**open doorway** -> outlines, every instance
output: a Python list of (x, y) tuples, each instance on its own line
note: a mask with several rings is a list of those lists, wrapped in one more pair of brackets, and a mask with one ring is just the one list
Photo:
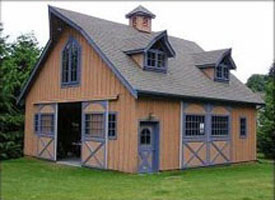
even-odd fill
[(65, 163), (63, 164), (79, 165), (80, 164), (81, 154), (81, 103), (60, 103), (62, 104), (58, 104), (58, 128), (57, 153), (57, 157), (58, 161), (61, 161)]

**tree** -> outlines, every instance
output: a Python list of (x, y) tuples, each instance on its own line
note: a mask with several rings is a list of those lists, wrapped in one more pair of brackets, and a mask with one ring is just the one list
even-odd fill
[(265, 107), (260, 111), (258, 127), (258, 147), (261, 152), (268, 158), (272, 158), (275, 159), (275, 63), (273, 63), (269, 71), (269, 73), (267, 77), (267, 81), (265, 89)]
[(266, 75), (257, 74), (253, 74), (248, 80), (246, 84), (253, 92), (264, 92), (266, 83), (268, 78), (268, 76)]
[(42, 50), (38, 47), (38, 43), (33, 33), (24, 34), (19, 36), (14, 42), (10, 44), (6, 42), (7, 36), (2, 36), (3, 29), (1, 29), (0, 42), (0, 55), (1, 59), (0, 66), (0, 86), (1, 90), (0, 93), (0, 123), (1, 127), (0, 134), (0, 160), (3, 159), (17, 157), (22, 155), (23, 139), (24, 117), (23, 108), (16, 105), (16, 99), (20, 92), (20, 90), (23, 84), (29, 76), (32, 68), (36, 62), (41, 51)]

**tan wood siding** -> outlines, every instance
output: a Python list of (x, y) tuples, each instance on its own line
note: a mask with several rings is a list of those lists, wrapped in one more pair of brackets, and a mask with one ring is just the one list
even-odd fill
[(160, 141), (159, 152), (160, 170), (164, 170), (179, 169), (179, 155), (180, 123), (180, 101), (166, 100), (155, 100), (146, 98), (138, 99), (137, 106), (137, 119), (135, 123), (138, 123), (138, 120), (142, 120), (147, 119), (150, 113), (152, 113), (160, 123)]
[[(250, 107), (233, 107), (232, 112), (232, 134), (233, 132), (232, 139), (232, 156), (233, 162), (238, 162), (256, 160), (256, 113), (256, 108)], [(247, 121), (247, 137), (245, 138), (240, 138), (240, 117), (246, 117)]]
[[(35, 104), (50, 102), (71, 102), (104, 99), (111, 99), (110, 104), (110, 109), (119, 112), (118, 136), (117, 140), (110, 140), (109, 157), (110, 168), (112, 169), (133, 172), (136, 167), (136, 155), (136, 148), (137, 144), (135, 144), (137, 139), (132, 135), (136, 134), (134, 125), (131, 123), (124, 123), (130, 120), (134, 121), (135, 100), (128, 91), (115, 76), (99, 56), (82, 36), (76, 31), (68, 27), (66, 27), (59, 40), (49, 55), (49, 56), (42, 69), (38, 75), (34, 85), (33, 85), (26, 98), (25, 127), (25, 141), (24, 154), (29, 155), (36, 156), (37, 148), (36, 136), (34, 135), (33, 126), (33, 120), (35, 112)], [(70, 36), (72, 36), (78, 41), (81, 46), (82, 51), (81, 60), (81, 73), (80, 86), (61, 88), (61, 53), (63, 48)], [(119, 149), (120, 152), (119, 159), (114, 156)], [(126, 157), (121, 155), (126, 152)]]

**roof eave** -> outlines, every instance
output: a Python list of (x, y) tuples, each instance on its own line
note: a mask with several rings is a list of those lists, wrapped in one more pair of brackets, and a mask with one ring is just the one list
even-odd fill
[(138, 96), (147, 96), (166, 97), (182, 99), (190, 100), (207, 101), (217, 102), (224, 103), (230, 103), (237, 104), (235, 103), (243, 104), (264, 106), (266, 104), (263, 102), (254, 102), (242, 101), (226, 99), (222, 99), (206, 97), (199, 97), (184, 95), (175, 94), (167, 93), (152, 91), (141, 90), (137, 90), (138, 94)]

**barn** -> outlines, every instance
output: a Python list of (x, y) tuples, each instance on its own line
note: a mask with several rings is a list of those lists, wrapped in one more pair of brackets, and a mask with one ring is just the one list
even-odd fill
[(236, 67), (232, 57), (230, 48), (210, 51), (205, 51), (195, 42), (186, 40), (168, 35), (167, 31), (152, 31), (152, 22), (156, 16), (141, 5), (125, 15), (130, 24), (122, 24), (55, 7), (49, 6), (49, 39), (38, 61), (18, 98), (18, 103), (25, 106), (25, 123), (24, 154), (30, 156), (62, 163), (94, 168), (114, 170), (130, 173), (149, 173), (161, 171), (229, 164), (256, 160), (256, 121), (257, 107), (265, 102), (250, 90), (231, 73)]

